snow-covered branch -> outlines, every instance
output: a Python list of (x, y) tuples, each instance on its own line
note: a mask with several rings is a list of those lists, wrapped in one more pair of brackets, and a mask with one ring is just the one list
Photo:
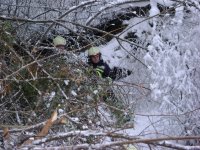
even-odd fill
[[(120, 141), (110, 142), (99, 144), (82, 144), (74, 146), (65, 146), (65, 148), (78, 148), (83, 147), (88, 149), (92, 148), (93, 149), (103, 149), (107, 147), (118, 146), (122, 145), (135, 144), (141, 143), (146, 144), (157, 144), (163, 146), (165, 146), (171, 148), (182, 148), (182, 150), (186, 150), (187, 149), (191, 150), (197, 148), (195, 149), (199, 149), (200, 147), (198, 146), (186, 146), (178, 144), (175, 144), (167, 142), (166, 141), (171, 140), (175, 141), (179, 140), (198, 139), (200, 138), (199, 136), (194, 136), (190, 137), (172, 137), (149, 139), (139, 139)], [(105, 136), (108, 134), (97, 131), (78, 131), (76, 132), (71, 132), (58, 135), (46, 138), (40, 139), (42, 140), (37, 140), (32, 143), (36, 144), (39, 144), (53, 140), (64, 138), (72, 136), (92, 136)], [(36, 148), (40, 148), (40, 146), (33, 146), (33, 145), (29, 147)], [(165, 141), (163, 142), (158, 142), (160, 141)], [(54, 148), (56, 147), (51, 147)], [(58, 146), (57, 148), (59, 148)]]
[[(80, 5), (72, 7), (67, 11), (61, 15), (58, 19), (61, 19), (73, 11), (81, 7), (94, 3), (98, 1), (99, 0), (89, 0), (91, 1), (82, 2)], [(47, 29), (41, 37), (36, 44), (37, 45), (46, 35), (55, 24), (55, 22), (53, 22)]]
[(103, 7), (101, 7), (97, 13), (89, 18), (86, 22), (86, 24), (85, 22), (86, 26), (89, 26), (94, 19), (99, 15), (104, 12), (108, 9), (112, 9), (110, 8), (121, 6), (119, 5), (129, 4), (142, 3), (147, 2), (146, 5), (148, 4), (149, 0), (133, 0), (135, 1), (131, 0), (124, 0), (122, 1), (117, 1), (109, 3)]
[[(135, 46), (143, 49), (143, 50), (147, 50), (148, 49), (138, 44), (131, 41), (127, 40), (123, 38), (121, 38), (117, 35), (112, 34), (112, 32), (108, 32), (101, 30), (99, 30), (99, 29), (87, 26), (86, 26), (72, 22), (69, 23), (85, 28), (86, 29), (88, 29), (94, 31), (96, 31), (100, 33), (103, 33), (104, 35), (104, 36), (100, 38), (102, 38), (108, 35), (121, 41), (126, 42), (130, 44), (135, 45)], [(58, 24), (65, 27), (65, 25), (59, 22), (55, 22)]]
[(161, 142), (155, 144), (157, 145), (170, 148), (174, 149), (183, 150), (199, 150), (200, 148), (200, 146), (187, 146), (175, 143), (173, 143), (168, 141), (165, 141)]

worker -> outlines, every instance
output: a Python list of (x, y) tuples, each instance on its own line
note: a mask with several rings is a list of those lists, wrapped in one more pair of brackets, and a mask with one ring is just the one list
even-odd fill
[[(91, 47), (88, 51), (88, 64), (92, 66), (96, 72), (97, 75), (102, 78), (110, 78), (112, 81), (120, 79), (127, 76), (131, 74), (131, 71), (129, 70), (117, 67), (114, 67), (112, 70), (109, 66), (102, 58), (99, 48), (95, 47)], [(112, 89), (110, 87), (106, 92), (106, 93), (103, 99), (106, 103), (119, 109), (125, 109), (123, 102), (116, 97)], [(125, 114), (121, 111), (117, 110), (113, 109), (115, 110), (111, 110), (115, 115), (117, 119), (117, 123), (121, 125), (122, 124), (125, 122), (126, 122), (130, 121), (130, 117), (131, 118), (129, 114)]]
[(113, 80), (118, 80), (125, 77), (129, 76), (132, 72), (129, 70), (122, 68), (116, 67), (115, 66), (112, 70), (109, 66), (102, 58), (99, 48), (95, 47), (91, 47), (88, 51), (88, 64), (92, 66), (95, 70), (98, 76), (102, 77), (103, 78), (109, 77), (110, 78)]

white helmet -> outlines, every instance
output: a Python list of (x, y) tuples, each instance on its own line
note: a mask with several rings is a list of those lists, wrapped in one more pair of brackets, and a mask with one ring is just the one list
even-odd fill
[(88, 51), (88, 56), (96, 55), (100, 53), (100, 52), (99, 48), (95, 47), (91, 47)]
[(62, 45), (66, 45), (66, 42), (65, 38), (61, 37), (62, 36), (57, 36), (57, 37), (53, 39), (53, 42), (54, 46)]

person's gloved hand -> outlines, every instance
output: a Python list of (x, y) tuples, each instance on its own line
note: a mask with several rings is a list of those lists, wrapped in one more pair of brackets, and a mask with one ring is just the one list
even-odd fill
[(132, 71), (128, 70), (127, 73), (127, 75), (131, 75), (132, 73)]

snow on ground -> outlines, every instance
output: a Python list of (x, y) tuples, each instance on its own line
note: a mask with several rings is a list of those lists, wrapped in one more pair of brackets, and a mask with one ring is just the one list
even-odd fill
[[(102, 45), (98, 47), (100, 48), (102, 55), (103, 59), (108, 63), (111, 68), (115, 66), (118, 66), (129, 69), (126, 67), (128, 66), (126, 65), (131, 66), (131, 64), (127, 64), (127, 55), (129, 55), (128, 51), (129, 52), (132, 51), (132, 48), (129, 43), (123, 42), (121, 42), (119, 43), (123, 45), (123, 48), (121, 48), (117, 39), (115, 38), (112, 39), (112, 40), (105, 45)], [(142, 18), (133, 18), (131, 19), (123, 22), (128, 25), (126, 28), (123, 32), (118, 34), (121, 37), (119, 38), (123, 38), (128, 35), (126, 34), (129, 32), (133, 32), (139, 37), (143, 36), (142, 33), (143, 31), (148, 32), (152, 31), (147, 21), (143, 21), (146, 19)]]
[[(135, 114), (146, 114), (146, 116), (138, 115), (135, 115), (134, 122), (134, 128), (128, 129), (122, 132), (128, 134), (131, 136), (148, 137), (155, 137), (156, 132), (157, 133), (161, 131), (154, 126), (160, 121), (160, 117), (156, 116), (147, 116), (149, 114), (159, 114), (158, 110), (151, 101), (151, 103), (149, 107), (149, 102), (143, 102), (148, 100), (145, 96), (146, 91), (143, 91), (137, 87), (131, 87), (127, 86), (122, 88), (129, 90), (128, 94), (130, 94), (129, 99), (130, 100), (135, 101), (133, 105), (137, 105), (136, 111)], [(115, 82), (119, 85), (123, 85), (124, 82), (129, 83), (140, 83), (143, 75), (144, 79), (145, 81), (146, 80), (146, 76), (141, 73), (141, 66), (139, 66), (137, 61), (127, 61), (127, 57), (128, 53), (122, 48), (120, 46), (118, 42), (114, 37), (112, 40), (105, 45), (100, 45), (99, 48), (102, 54), (103, 59), (108, 63), (111, 68), (115, 66), (132, 70), (134, 73), (130, 76), (118, 82)], [(119, 34), (121, 38), (124, 38), (127, 34), (129, 32), (135, 32), (138, 37), (145, 36), (141, 34), (143, 31), (150, 32), (151, 32), (151, 29), (147, 21), (141, 22), (145, 19), (143, 18), (133, 18), (131, 19), (123, 22), (128, 25), (126, 29), (121, 33)], [(122, 43), (126, 50), (130, 52), (132, 51), (132, 47), (128, 44), (124, 42)]]

